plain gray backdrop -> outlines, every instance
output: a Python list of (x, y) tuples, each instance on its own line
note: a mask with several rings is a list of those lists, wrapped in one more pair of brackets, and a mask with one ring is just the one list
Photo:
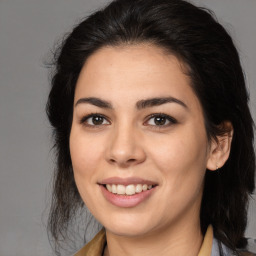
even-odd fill
[[(0, 176), (0, 256), (41, 256), (52, 255), (45, 227), (51, 191), (50, 187), (51, 175), (53, 167), (50, 149), (51, 145), (51, 130), (46, 117), (44, 109), (49, 89), (48, 72), (42, 63), (48, 58), (50, 50), (53, 46), (55, 41), (61, 38), (81, 18), (87, 15), (100, 6), (108, 2), (103, 0), (0, 0), (0, 165), (1, 169)], [(256, 64), (256, 0), (192, 0), (198, 5), (209, 7), (215, 12), (220, 22), (226, 27), (233, 37), (239, 51), (247, 79), (247, 83), (251, 96), (250, 106), (255, 120), (256, 114), (256, 74), (255, 70)], [(247, 236), (256, 237), (256, 203), (252, 200), (250, 206)]]

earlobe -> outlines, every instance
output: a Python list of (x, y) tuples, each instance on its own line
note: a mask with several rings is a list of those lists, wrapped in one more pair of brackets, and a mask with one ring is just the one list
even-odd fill
[(212, 139), (210, 147), (208, 159), (207, 164), (207, 169), (213, 171), (214, 171), (222, 167), (225, 163), (229, 157), (231, 148), (231, 144), (233, 136), (233, 128), (232, 124), (228, 121), (224, 122), (223, 122), (221, 126), (222, 128), (225, 132), (221, 135), (217, 136), (216, 140)]

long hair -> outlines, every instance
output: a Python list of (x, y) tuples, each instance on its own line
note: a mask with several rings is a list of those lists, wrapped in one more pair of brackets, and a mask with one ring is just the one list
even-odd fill
[(231, 121), (234, 131), (230, 155), (225, 165), (216, 172), (206, 172), (204, 189), (200, 215), (202, 232), (204, 233), (209, 223), (213, 225), (215, 237), (232, 249), (243, 247), (246, 243), (244, 236), (247, 220), (248, 199), (254, 189), (255, 161), (255, 153), (253, 147), (253, 121), (248, 106), (248, 95), (238, 53), (231, 38), (227, 32), (217, 21), (213, 13), (204, 8), (199, 8), (183, 0), (115, 0), (103, 9), (94, 13), (78, 24), (59, 47), (55, 55), (54, 71), (47, 106), (47, 112), (49, 120), (53, 128), (54, 145), (57, 159), (54, 177), (54, 191), (48, 225), (49, 230), (53, 238), (57, 241), (63, 239), (66, 231), (73, 217), (83, 204), (75, 184), (69, 149), (69, 138), (72, 120), (74, 93), (77, 80), (80, 72), (87, 58), (102, 47), (135, 44), (147, 42), (166, 50), (177, 57), (185, 64), (191, 81), (191, 85), (201, 104), (203, 109), (206, 130), (209, 140), (213, 139), (225, 132), (224, 128), (221, 124), (225, 121)]

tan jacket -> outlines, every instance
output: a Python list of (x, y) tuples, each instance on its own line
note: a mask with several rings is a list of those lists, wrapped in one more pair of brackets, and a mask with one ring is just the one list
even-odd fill
[[(102, 256), (106, 243), (106, 236), (105, 231), (103, 228), (92, 240), (74, 255), (75, 256)], [(198, 256), (213, 256), (217, 255), (219, 256), (218, 248), (213, 244), (217, 241), (213, 236), (213, 229), (211, 225), (208, 228), (206, 233), (201, 247)], [(226, 247), (224, 245), (224, 255), (227, 256), (231, 256), (233, 255), (231, 251)], [(241, 256), (256, 256), (256, 254), (251, 253), (246, 251), (240, 252)]]
[[(103, 228), (92, 240), (73, 256), (101, 256), (103, 255), (103, 251), (106, 243), (106, 238), (105, 231)], [(204, 240), (199, 253), (198, 256), (211, 256), (212, 245), (213, 237), (213, 233), (212, 226), (209, 226), (205, 235)]]

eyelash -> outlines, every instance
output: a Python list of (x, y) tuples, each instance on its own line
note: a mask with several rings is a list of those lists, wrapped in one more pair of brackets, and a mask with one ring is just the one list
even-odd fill
[(149, 125), (153, 128), (158, 129), (165, 128), (177, 123), (177, 120), (174, 118), (166, 114), (162, 113), (155, 113), (150, 115), (146, 118), (146, 122), (144, 122), (144, 124), (150, 120), (156, 118), (165, 118), (165, 121), (169, 121), (169, 123), (168, 124), (158, 125)]
[(111, 122), (107, 119), (107, 117), (101, 114), (95, 113), (93, 113), (85, 116), (80, 120), (80, 124), (81, 124), (85, 126), (87, 126), (91, 128), (98, 128), (103, 125), (106, 125), (104, 124), (96, 125), (88, 124), (88, 119), (95, 117), (99, 117), (104, 119), (105, 120), (109, 123)]
[[(157, 129), (165, 128), (177, 123), (177, 120), (174, 118), (166, 114), (162, 113), (154, 113), (156, 114), (152, 114), (147, 117), (145, 123), (144, 121), (143, 125), (151, 126), (152, 128)], [(105, 124), (98, 124), (100, 125), (92, 124), (88, 124), (88, 120), (91, 118), (95, 117), (99, 117), (103, 119), (109, 123), (107, 124), (111, 124), (107, 117), (101, 114), (96, 113), (92, 113), (83, 117), (80, 121), (80, 124), (82, 124), (88, 127), (93, 128), (99, 128), (103, 125), (107, 125)], [(158, 117), (166, 119), (165, 120), (166, 123), (166, 121), (170, 122), (167, 124), (159, 125), (155, 125), (145, 124), (148, 123), (151, 119), (156, 118), (160, 118)]]

